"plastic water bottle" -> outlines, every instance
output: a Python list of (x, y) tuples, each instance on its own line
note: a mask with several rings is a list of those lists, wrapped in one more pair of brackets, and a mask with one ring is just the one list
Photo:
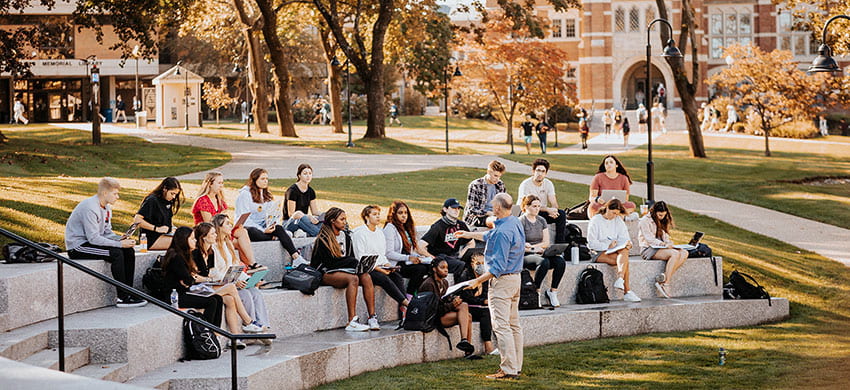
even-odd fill
[(576, 246), (571, 246), (570, 251), (570, 255), (571, 263), (574, 265), (578, 265), (579, 263), (580, 258), (579, 253), (579, 248)]
[(148, 244), (147, 237), (145, 233), (140, 234), (140, 244), (141, 248), (140, 251), (145, 254), (148, 250)]
[(172, 307), (176, 309), (179, 309), (179, 303), (178, 301), (179, 297), (177, 292), (176, 289), (173, 289), (170, 296), (170, 302)]
[(726, 351), (724, 348), (720, 348), (719, 351), (719, 364), (720, 366), (724, 366), (726, 362)]

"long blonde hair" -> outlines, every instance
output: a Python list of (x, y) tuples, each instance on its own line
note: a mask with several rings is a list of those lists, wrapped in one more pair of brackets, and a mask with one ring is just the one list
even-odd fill
[(215, 205), (217, 209), (221, 209), (223, 205), (224, 197), (223, 188), (216, 194), (211, 194), (211, 188), (215, 180), (219, 177), (223, 177), (222, 173), (217, 171), (213, 171), (207, 173), (201, 185), (201, 188), (196, 197), (196, 200), (206, 195), (210, 195), (211, 201), (214, 195), (216, 198), (215, 200), (218, 204)]
[[(216, 242), (216, 246), (221, 254), (226, 251), (230, 252), (232, 263), (236, 262), (237, 255), (231, 239), (230, 238), (230, 232), (224, 229), (224, 224), (229, 220), (229, 216), (223, 213), (213, 216), (212, 223), (217, 233)], [(233, 265), (235, 264), (228, 264)]]

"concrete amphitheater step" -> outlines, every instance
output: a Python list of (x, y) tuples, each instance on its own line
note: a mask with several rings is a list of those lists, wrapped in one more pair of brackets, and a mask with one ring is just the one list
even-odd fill
[(3, 390), (61, 389), (66, 390), (137, 390), (143, 388), (125, 384), (94, 379), (30, 365), (0, 357), (0, 377), (4, 379), (2, 385)]
[[(59, 361), (58, 350), (53, 348), (43, 350), (32, 355), (20, 362), (33, 366), (57, 370), (59, 369)], [(89, 364), (89, 349), (85, 347), (69, 347), (65, 349), (65, 368), (66, 372), (71, 372), (79, 368)]]
[[(455, 348), (450, 351), (445, 339), (436, 332), (426, 333), (393, 330), (389, 323), (380, 331), (353, 333), (337, 330), (300, 335), (276, 340), (271, 346), (250, 345), (247, 349), (238, 352), (238, 384), (240, 389), (294, 389), (309, 388), (371, 371), (402, 365), (461, 357), (462, 353)], [(526, 346), (638, 334), (744, 326), (781, 320), (789, 315), (788, 301), (783, 298), (773, 298), (771, 307), (765, 300), (725, 301), (716, 297), (694, 297), (668, 300), (646, 300), (640, 303), (615, 302), (599, 305), (569, 305), (553, 310), (536, 310), (520, 312)], [(230, 357), (223, 356), (215, 360), (180, 362), (150, 372), (130, 380), (129, 384), (174, 390), (193, 389), (230, 389)], [(448, 328), (453, 343), (460, 341), (457, 327)], [(475, 326), (476, 350), (482, 350)]]

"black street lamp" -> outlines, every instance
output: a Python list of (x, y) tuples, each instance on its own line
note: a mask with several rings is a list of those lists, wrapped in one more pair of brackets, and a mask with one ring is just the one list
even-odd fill
[(807, 73), (829, 72), (834, 74), (842, 72), (841, 70), (832, 56), (832, 50), (827, 44), (827, 33), (829, 25), (836, 19), (843, 19), (850, 20), (850, 16), (844, 15), (836, 15), (829, 19), (824, 26), (822, 30), (822, 42), (818, 50), (819, 55), (814, 60)]
[[(244, 102), (246, 105), (246, 113), (247, 133), (246, 138), (251, 138), (251, 131), (250, 124), (252, 116), (251, 113), (251, 106), (249, 96), (250, 92), (249, 83), (249, 72), (247, 67), (250, 67), (250, 62), (248, 62), (245, 69), (243, 70), (238, 64), (234, 64), (233, 72), (241, 74), (244, 71), (245, 79), (245, 98)], [(241, 105), (240, 110), (241, 112)]]
[(345, 146), (350, 148), (355, 146), (352, 140), (352, 121), (351, 102), (350, 79), (350, 69), (349, 71), (350, 62), (348, 59), (341, 65), (336, 56), (334, 56), (330, 64), (335, 67), (344, 66), (346, 71), (346, 90), (347, 104), (348, 116), (347, 120), (348, 130), (348, 142)]
[(449, 92), (448, 85), (450, 77), (459, 77), (463, 76), (458, 66), (456, 66), (454, 71), (450, 76), (449, 72), (451, 60), (454, 58), (450, 58), (446, 68), (444, 70), (444, 86), (445, 120), (445, 150), (447, 154), (449, 151)]
[[(512, 77), (513, 76), (509, 75), (508, 94), (508, 110), (512, 110), (513, 100), (513, 86)], [(512, 124), (512, 118), (508, 118), (508, 122), (509, 134), (508, 134), (511, 147), (510, 154), (515, 154), (514, 145), (514, 141)], [(525, 87), (523, 85), (521, 80), (516, 87), (516, 91), (521, 92), (525, 91)]]
[[(654, 203), (654, 165), (652, 159), (652, 111), (650, 107), (647, 114), (648, 149), (647, 174), (647, 195), (646, 202), (649, 206)], [(646, 52), (646, 88), (648, 93), (647, 96), (651, 96), (651, 50), (650, 33), (653, 25), (657, 22), (661, 22), (669, 28), (672, 37), (673, 29), (671, 25), (667, 20), (659, 18), (652, 21), (647, 27)], [(661, 56), (671, 58), (682, 58), (682, 54), (676, 46), (674, 39), (669, 39)]]
[(135, 102), (140, 101), (139, 86), (139, 68), (140, 46), (136, 44), (133, 49), (132, 53), (135, 58), (135, 87), (134, 85), (135, 93), (133, 105), (134, 113), (134, 117), (138, 115), (137, 112), (141, 110), (139, 110), (140, 105), (136, 107), (137, 103)]

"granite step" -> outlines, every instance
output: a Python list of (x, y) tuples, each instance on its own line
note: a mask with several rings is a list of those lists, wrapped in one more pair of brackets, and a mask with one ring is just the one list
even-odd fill
[(139, 390), (144, 388), (126, 384), (99, 380), (49, 369), (29, 365), (16, 361), (0, 357), (0, 378), (4, 378), (1, 386), (3, 390), (22, 390), (45, 389), (80, 390)]
[[(20, 362), (33, 366), (57, 370), (59, 369), (59, 358), (58, 349), (52, 348), (43, 350), (32, 355)], [(66, 372), (71, 372), (79, 368), (89, 364), (89, 349), (85, 347), (67, 347), (65, 350), (65, 368)]]
[(73, 374), (85, 377), (107, 381), (118, 382), (123, 382), (130, 378), (127, 372), (129, 369), (129, 363), (120, 363), (104, 364), (100, 364), (89, 364), (73, 371)]
[[(444, 338), (436, 332), (426, 333), (395, 330), (391, 322), (378, 331), (355, 333), (338, 330), (309, 333), (275, 340), (271, 346), (250, 345), (238, 355), (238, 384), (240, 389), (304, 389), (347, 378), (366, 372), (402, 365), (456, 358), (463, 354), (455, 348), (450, 351)], [(558, 309), (522, 311), (520, 318), (526, 346), (531, 346), (608, 337), (664, 332), (747, 326), (782, 320), (789, 315), (788, 300), (783, 298), (773, 298), (771, 307), (763, 300), (725, 301), (717, 297), (692, 297), (673, 299), (648, 299), (636, 304), (620, 301), (598, 305), (565, 305)], [(180, 390), (187, 389), (230, 389), (230, 358), (224, 357), (214, 360), (179, 362), (146, 373), (127, 382), (132, 385)], [(454, 344), (460, 340), (457, 326), (448, 329)], [(474, 340), (478, 351), (482, 349), (476, 323)]]

